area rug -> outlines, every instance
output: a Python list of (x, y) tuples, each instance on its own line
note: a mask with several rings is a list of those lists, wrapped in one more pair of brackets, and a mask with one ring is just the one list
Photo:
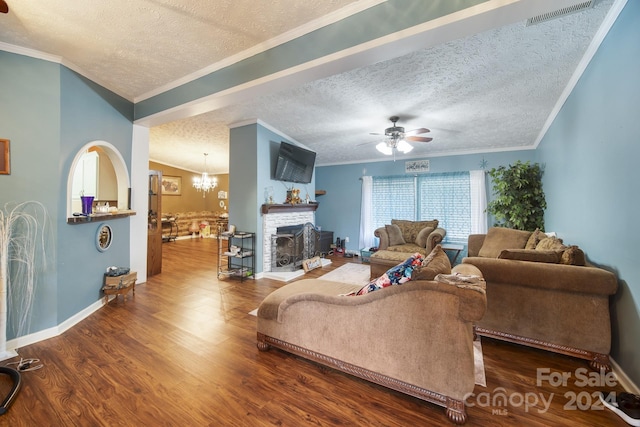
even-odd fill
[(343, 265), (332, 271), (327, 273), (317, 279), (359, 285), (364, 285), (368, 283), (370, 278), (370, 266), (367, 264), (349, 263)]

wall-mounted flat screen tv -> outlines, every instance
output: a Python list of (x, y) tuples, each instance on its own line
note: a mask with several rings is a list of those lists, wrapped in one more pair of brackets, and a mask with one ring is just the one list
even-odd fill
[(298, 146), (282, 141), (279, 148), (274, 177), (275, 180), (299, 183), (311, 183), (315, 163), (316, 153)]

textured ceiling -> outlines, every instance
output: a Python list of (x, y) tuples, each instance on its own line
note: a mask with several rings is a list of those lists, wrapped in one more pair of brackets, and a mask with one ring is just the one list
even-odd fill
[[(204, 151), (209, 153), (209, 173), (228, 172), (229, 125), (258, 119), (317, 152), (318, 165), (388, 159), (374, 149), (378, 138), (369, 134), (390, 126), (389, 116), (400, 115), (399, 125), (407, 128), (428, 127), (433, 143), (413, 143), (415, 149), (406, 157), (417, 158), (451, 154), (533, 147), (560, 97), (615, 0), (601, 0), (591, 9), (528, 27), (522, 21), (418, 50), (405, 55), (290, 87), (285, 90), (230, 105), (211, 112), (151, 127), (150, 159), (190, 170), (202, 171)], [(84, 74), (129, 99), (141, 99), (160, 92), (186, 76), (250, 49), (258, 49), (286, 32), (305, 27), (308, 32), (316, 20), (374, 5), (378, 2), (282, 0), (273, 2), (229, 1), (128, 0), (69, 2), (23, 0), (10, 2), (11, 13), (0, 17), (0, 41), (62, 57), (65, 65), (81, 69)]]
[(127, 99), (133, 100), (198, 70), (267, 41), (356, 1), (352, 0), (324, 0), (317, 2), (301, 0), (256, 1), (252, 0), (95, 0), (72, 1), (50, 0), (7, 0), (11, 13), (0, 17), (0, 41), (11, 44), (63, 57), (67, 63), (80, 67), (84, 73)]

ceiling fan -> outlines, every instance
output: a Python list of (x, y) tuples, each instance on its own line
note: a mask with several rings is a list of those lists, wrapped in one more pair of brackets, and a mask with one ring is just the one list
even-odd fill
[(421, 142), (429, 142), (434, 139), (430, 137), (416, 136), (418, 135), (430, 132), (430, 130), (426, 128), (418, 128), (405, 132), (404, 127), (396, 126), (397, 121), (399, 120), (399, 116), (393, 116), (388, 119), (393, 123), (392, 127), (386, 128), (384, 134), (378, 133), (371, 133), (371, 135), (383, 135), (387, 138), (376, 145), (376, 149), (386, 155), (392, 155), (397, 150), (405, 154), (410, 152), (414, 147), (406, 141)]
[(5, 0), (0, 0), (0, 13), (8, 13), (9, 9), (9, 8)]

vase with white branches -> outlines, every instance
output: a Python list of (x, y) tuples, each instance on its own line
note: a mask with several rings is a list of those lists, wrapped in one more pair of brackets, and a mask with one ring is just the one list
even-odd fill
[(44, 267), (46, 261), (45, 246), (45, 234), (48, 217), (46, 209), (39, 201), (29, 201), (18, 203), (12, 202), (5, 204), (4, 209), (0, 211), (0, 361), (14, 355), (7, 351), (7, 330), (9, 301), (11, 301), (11, 310), (15, 317), (13, 321), (16, 334), (24, 333), (28, 330), (37, 280), (38, 267)]

